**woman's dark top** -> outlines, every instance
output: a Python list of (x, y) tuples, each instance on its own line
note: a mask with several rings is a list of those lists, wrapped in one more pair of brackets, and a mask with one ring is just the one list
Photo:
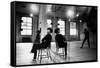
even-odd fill
[(63, 47), (67, 45), (67, 43), (65, 43), (66, 40), (63, 35), (59, 34), (58, 33), (55, 37), (56, 43), (57, 43), (59, 47)]
[[(49, 34), (48, 34), (42, 39), (42, 43), (38, 44), (36, 43), (37, 41), (34, 43), (32, 48), (31, 53), (33, 53), (37, 51), (37, 49), (44, 49), (48, 47), (50, 48), (50, 44), (52, 39), (52, 36)], [(40, 39), (38, 35), (37, 34), (37, 39)], [(39, 40), (38, 42), (40, 42)]]
[(50, 47), (50, 45), (52, 38), (51, 34), (47, 34), (42, 40), (41, 46), (42, 45), (44, 47)]
[(88, 30), (84, 30), (85, 37), (89, 37), (89, 31)]
[(36, 44), (40, 44), (40, 34), (38, 34), (37, 33), (36, 38), (34, 42)]

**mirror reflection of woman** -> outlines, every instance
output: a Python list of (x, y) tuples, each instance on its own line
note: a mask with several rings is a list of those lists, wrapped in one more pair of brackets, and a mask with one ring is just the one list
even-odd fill
[(65, 37), (61, 34), (60, 33), (60, 29), (58, 28), (55, 29), (56, 36), (55, 37), (56, 43), (58, 48), (64, 48), (65, 50), (65, 60), (67, 57), (67, 42)]

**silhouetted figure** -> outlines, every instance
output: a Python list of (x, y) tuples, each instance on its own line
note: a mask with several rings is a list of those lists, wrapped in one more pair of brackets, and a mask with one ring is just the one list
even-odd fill
[(35, 55), (37, 54), (37, 51), (34, 49), (37, 49), (37, 46), (40, 45), (40, 33), (41, 33), (38, 29), (37, 31), (36, 34), (37, 32), (36, 38), (33, 45), (31, 52), (32, 53), (34, 53), (34, 57), (33, 60), (37, 58), (36, 57)]
[(36, 44), (40, 43), (40, 33), (41, 33), (38, 29), (37, 31), (37, 35), (36, 36), (35, 43), (38, 43)]
[(59, 48), (65, 48), (65, 58), (67, 58), (67, 42), (65, 38), (62, 34), (58, 34), (60, 33), (60, 29), (58, 27), (56, 30), (55, 28), (55, 32), (56, 34), (55, 39), (56, 43)]
[(34, 55), (33, 60), (36, 60), (37, 54), (37, 50), (40, 49), (46, 49), (47, 47), (50, 48), (50, 44), (52, 39), (51, 32), (52, 34), (52, 30), (53, 29), (49, 28), (47, 30), (47, 35), (42, 39), (42, 43), (38, 44), (34, 44), (32, 49), (31, 52), (35, 54)]
[(84, 33), (85, 37), (82, 43), (82, 46), (79, 48), (83, 48), (83, 46), (86, 40), (87, 40), (88, 44), (89, 49), (90, 48), (90, 44), (89, 37), (89, 31), (86, 29), (84, 29)]

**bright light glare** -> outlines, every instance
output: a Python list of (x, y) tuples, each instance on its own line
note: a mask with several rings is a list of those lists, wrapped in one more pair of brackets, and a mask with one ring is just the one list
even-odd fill
[(78, 20), (81, 22), (82, 22), (82, 20)]
[(30, 14), (30, 17), (33, 17), (33, 14)]
[(47, 13), (51, 13), (51, 9), (52, 5), (47, 5), (46, 11)]
[(69, 18), (73, 18), (74, 16), (74, 11), (73, 10), (69, 10), (67, 11), (67, 15)]
[(38, 13), (39, 9), (38, 5), (35, 4), (31, 4), (30, 7), (30, 11), (31, 9), (33, 13)]
[(80, 14), (76, 14), (77, 18), (79, 15)]

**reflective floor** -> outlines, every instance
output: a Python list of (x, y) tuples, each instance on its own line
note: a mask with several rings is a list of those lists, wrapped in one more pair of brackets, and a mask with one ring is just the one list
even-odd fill
[[(54, 63), (69, 62), (81, 61), (96, 60), (96, 46), (92, 44), (91, 43), (91, 48), (88, 48), (87, 44), (86, 42), (83, 48), (80, 48), (81, 46), (82, 41), (76, 41), (72, 42), (68, 42), (68, 44), (67, 48), (68, 50), (67, 51), (68, 55), (67, 53), (67, 57), (66, 61), (64, 57), (59, 55), (59, 54), (56, 53), (56, 46), (54, 42), (51, 43), (50, 55), (52, 57), (48, 59), (48, 58), (43, 59), (41, 63), (41, 64)], [(17, 65), (25, 65), (36, 64), (40, 64), (39, 61), (39, 60), (33, 62), (32, 60), (34, 55), (35, 54), (31, 53), (30, 52), (32, 48), (33, 43), (17, 43), (16, 48), (16, 61)], [(59, 52), (61, 51), (63, 50), (59, 50)]]

